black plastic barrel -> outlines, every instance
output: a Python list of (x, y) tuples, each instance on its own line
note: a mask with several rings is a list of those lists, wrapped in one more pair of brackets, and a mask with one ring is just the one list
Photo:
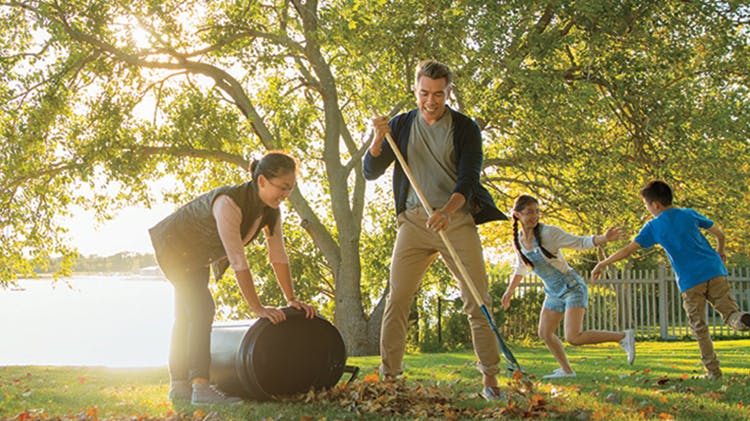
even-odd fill
[(342, 337), (337, 329), (322, 317), (307, 319), (302, 311), (285, 307), (286, 320), (276, 325), (265, 318), (240, 322), (214, 324), (211, 335), (211, 356), (210, 379), (229, 395), (259, 400), (266, 400), (278, 396), (305, 392), (313, 388), (327, 388), (336, 384), (345, 370), (346, 352)]

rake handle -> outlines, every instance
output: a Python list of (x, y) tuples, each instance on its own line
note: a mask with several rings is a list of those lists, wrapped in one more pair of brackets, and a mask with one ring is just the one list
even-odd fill
[[(437, 231), (456, 266), (460, 274), (474, 299), (478, 304), (482, 312), (485, 316), (499, 343), (501, 350), (510, 364), (509, 368), (523, 372), (515, 357), (502, 338), (495, 323), (475, 285), (449, 239), (443, 230)], [(386, 132), (385, 137), (401, 167), (429, 217), (433, 214), (432, 209), (417, 182), (391, 134)], [(377, 112), (372, 110), (374, 116), (377, 116)]]
[[(464, 265), (460, 259), (451, 242), (443, 230), (439, 230), (438, 233), (446, 248), (459, 271), (460, 275), (464, 282), (468, 287), (473, 297), (480, 307), (486, 307), (484, 301), (475, 286)], [(433, 213), (432, 209), (412, 173), (397, 145), (390, 133), (385, 133), (386, 140), (390, 146), (427, 214), (429, 218)]]

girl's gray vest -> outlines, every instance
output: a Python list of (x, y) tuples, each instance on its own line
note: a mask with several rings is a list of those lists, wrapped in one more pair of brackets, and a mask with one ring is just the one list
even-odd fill
[[(257, 184), (252, 181), (240, 185), (226, 186), (207, 192), (181, 207), (149, 230), (156, 257), (165, 274), (178, 270), (185, 270), (212, 265), (214, 274), (217, 279), (222, 275), (229, 265), (212, 210), (214, 200), (220, 195), (227, 195), (240, 207), (242, 214), (240, 230), (242, 238), (246, 237), (250, 228), (257, 217), (262, 216), (260, 228), (268, 226), (271, 230), (279, 216), (279, 210), (267, 207), (259, 198)], [(250, 241), (257, 237), (256, 233)]]

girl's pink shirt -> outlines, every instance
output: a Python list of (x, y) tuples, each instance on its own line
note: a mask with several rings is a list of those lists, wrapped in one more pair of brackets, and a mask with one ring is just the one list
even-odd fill
[[(217, 224), (217, 229), (231, 266), (235, 272), (250, 269), (245, 254), (244, 247), (257, 232), (262, 218), (259, 217), (254, 221), (245, 238), (241, 237), (240, 227), (242, 220), (242, 213), (240, 208), (228, 195), (220, 195), (215, 199), (212, 209), (213, 214)], [(289, 262), (284, 243), (283, 234), (281, 227), (281, 218), (278, 218), (271, 231), (271, 235), (265, 235), (270, 263), (288, 264)]]

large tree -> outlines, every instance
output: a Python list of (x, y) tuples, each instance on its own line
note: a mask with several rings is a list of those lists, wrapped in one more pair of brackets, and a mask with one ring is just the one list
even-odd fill
[[(0, 171), (0, 283), (30, 273), (32, 266), (57, 253), (74, 258), (58, 220), (74, 203), (95, 210), (103, 217), (130, 203), (150, 203), (152, 182), (168, 173), (180, 182), (170, 198), (178, 203), (210, 187), (245, 179), (250, 155), (281, 147), (301, 158), (303, 179), (290, 198), (297, 220), (307, 227), (290, 235), (293, 245), (309, 254), (311, 264), (295, 262), (295, 275), (318, 276), (331, 287), (322, 289), (333, 300), (334, 318), (352, 354), (376, 352), (387, 260), (377, 236), (394, 223), (388, 190), (379, 192), (376, 213), (365, 200), (365, 184), (359, 169), (368, 134), (366, 123), (373, 107), (381, 112), (401, 110), (413, 101), (409, 89), (415, 63), (430, 56), (452, 64), (459, 80), (451, 104), (478, 119), (485, 132), (487, 180), (498, 187), (496, 198), (502, 208), (521, 190), (542, 196), (553, 220), (593, 230), (622, 219), (635, 228), (642, 213), (633, 191), (647, 178), (659, 176), (675, 182), (686, 203), (702, 207), (740, 227), (746, 226), (748, 133), (747, 9), (723, 2), (509, 1), (312, 1), (293, 0), (245, 1), (74, 0), (70, 1), (0, 1), (0, 122), (2, 167)], [(490, 241), (507, 230), (493, 223), (482, 231)]]
[[(334, 74), (336, 67), (346, 69), (344, 50), (333, 44), (320, 22), (336, 25), (336, 11), (318, 7), (317, 2), (281, 1), (275, 3), (111, 1), (49, 2), (2, 2), (3, 102), (2, 256), (3, 280), (30, 273), (31, 267), (54, 253), (75, 256), (62, 240), (64, 231), (55, 220), (74, 202), (105, 214), (133, 202), (150, 203), (149, 182), (166, 174), (175, 175), (183, 187), (172, 197), (178, 201), (212, 186), (246, 178), (250, 154), (283, 147), (301, 159), (304, 178), (289, 200), (318, 247), (334, 279), (335, 322), (343, 334), (351, 353), (374, 352), (379, 321), (370, 319), (361, 302), (359, 245), (366, 187), (359, 170), (364, 142), (362, 124), (364, 108), (355, 73)], [(90, 184), (94, 198), (78, 194), (80, 183)], [(312, 192), (304, 198), (300, 190)]]

